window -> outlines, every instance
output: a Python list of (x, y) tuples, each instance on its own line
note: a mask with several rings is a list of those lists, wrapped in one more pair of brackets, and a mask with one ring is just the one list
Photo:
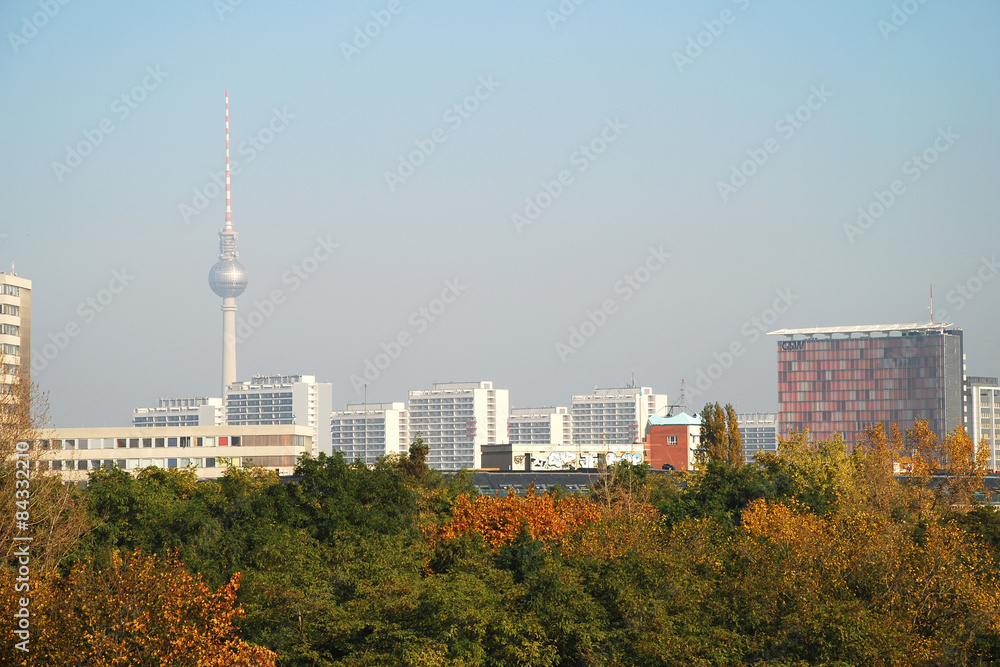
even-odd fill
[(677, 436), (667, 436), (667, 444), (670, 445), (677, 445), (678, 443)]

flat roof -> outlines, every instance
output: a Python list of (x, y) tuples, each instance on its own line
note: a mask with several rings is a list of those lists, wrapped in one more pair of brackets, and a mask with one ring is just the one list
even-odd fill
[(781, 329), (770, 332), (766, 335), (794, 336), (799, 335), (806, 336), (842, 334), (846, 335), (855, 334), (887, 333), (898, 332), (920, 332), (941, 331), (954, 326), (953, 323), (926, 323), (919, 323), (868, 325), (823, 327), (792, 329)]
[(676, 415), (666, 417), (654, 414), (649, 419), (649, 424), (653, 426), (668, 425), (701, 425), (701, 419), (697, 414), (691, 415), (685, 412), (681, 412)]

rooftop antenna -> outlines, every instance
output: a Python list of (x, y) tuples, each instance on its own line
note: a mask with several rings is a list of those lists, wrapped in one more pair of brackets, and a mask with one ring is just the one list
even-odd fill
[(934, 323), (933, 298), (933, 283), (930, 286), (930, 323), (932, 324)]
[(688, 413), (690, 410), (686, 403), (686, 380), (682, 378), (679, 396), (676, 403), (669, 405), (667, 411), (667, 417), (674, 416), (674, 408), (677, 408), (679, 412), (683, 412)]

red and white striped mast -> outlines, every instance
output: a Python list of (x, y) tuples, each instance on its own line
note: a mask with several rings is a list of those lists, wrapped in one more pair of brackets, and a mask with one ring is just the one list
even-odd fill
[(225, 122), (226, 138), (226, 223), (225, 232), (232, 232), (231, 213), (230, 173), (230, 147), (229, 124), (228, 88), (225, 93), (225, 112), (226, 118)]

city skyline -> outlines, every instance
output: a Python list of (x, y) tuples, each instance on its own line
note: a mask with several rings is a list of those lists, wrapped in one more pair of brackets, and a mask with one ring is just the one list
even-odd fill
[(0, 7), (6, 45), (0, 51), (0, 114), (0, 258), (32, 282), (33, 377), (50, 395), (53, 426), (127, 425), (133, 408), (167, 397), (217, 396), (220, 361), (217, 300), (204, 285), (226, 209), (219, 100), (227, 88), (233, 110), (233, 205), (242, 262), (253, 275), (235, 320), (241, 381), (255, 374), (307, 373), (333, 385), (334, 407), (360, 402), (359, 378), (373, 403), (389, 403), (436, 382), (488, 379), (510, 392), (512, 407), (565, 404), (576, 393), (636, 381), (675, 397), (684, 377), (692, 410), (715, 400), (745, 411), (773, 412), (777, 405), (775, 350), (764, 334), (775, 329), (929, 321), (928, 286), (934, 284), (936, 317), (964, 330), (968, 375), (1000, 375), (997, 327), (998, 168), (1000, 87), (1000, 8), (988, 3), (933, 3), (896, 15), (897, 4), (849, 2), (831, 8), (739, 1), (693, 6), (514, 3), (502, 7), (376, 2), (341, 8), (312, 3), (288, 8), (189, 1), (140, 10), (120, 2), (94, 8), (60, 3), (54, 15), (19, 0)]

